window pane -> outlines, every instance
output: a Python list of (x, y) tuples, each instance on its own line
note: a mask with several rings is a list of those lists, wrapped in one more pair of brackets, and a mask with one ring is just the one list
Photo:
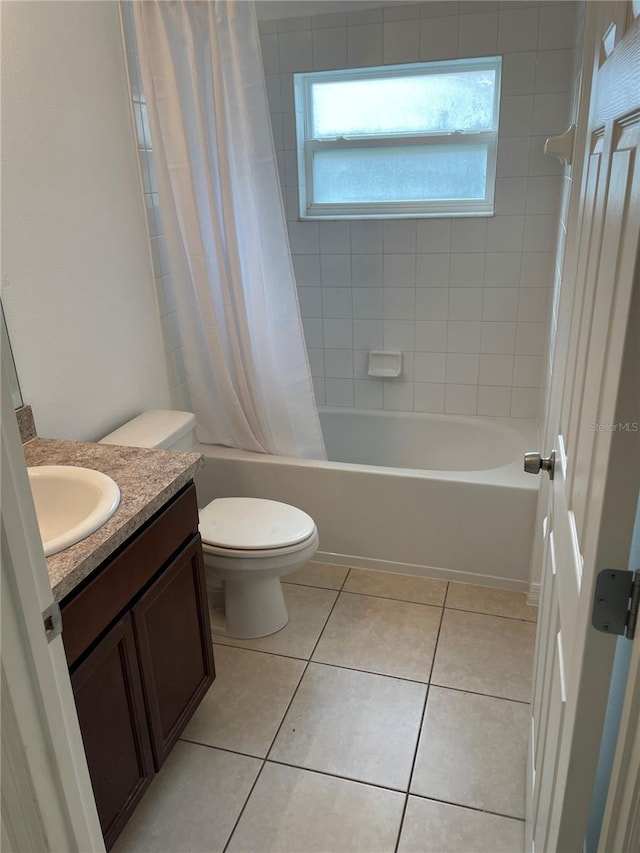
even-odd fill
[(311, 136), (316, 139), (382, 133), (408, 133), (468, 131), (475, 132), (491, 130), (493, 125), (496, 73), (494, 69), (463, 71), (452, 73), (414, 75), (336, 82), (313, 82), (312, 87), (312, 123)]
[(341, 150), (316, 151), (313, 160), (314, 203), (391, 202), (435, 200), (485, 199), (487, 164), (487, 146), (480, 144), (468, 145), (439, 145), (394, 147), (356, 148)]

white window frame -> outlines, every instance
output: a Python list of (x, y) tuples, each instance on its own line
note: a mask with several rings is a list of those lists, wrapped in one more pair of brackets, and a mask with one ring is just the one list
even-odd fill
[[(299, 200), (300, 219), (358, 219), (492, 216), (494, 211), (494, 197), (496, 170), (502, 59), (499, 55), (479, 58), (385, 66), (294, 74)], [(494, 93), (492, 129), (484, 132), (465, 132), (406, 134), (400, 133), (350, 136), (330, 139), (315, 139), (311, 137), (312, 119), (311, 85), (319, 81), (343, 82), (404, 76), (414, 71), (423, 74), (441, 74), (464, 70), (490, 70), (497, 72)], [(485, 198), (481, 199), (438, 200), (316, 203), (313, 196), (313, 158), (316, 151), (345, 150), (350, 148), (406, 146), (478, 144), (487, 145), (487, 169)]]

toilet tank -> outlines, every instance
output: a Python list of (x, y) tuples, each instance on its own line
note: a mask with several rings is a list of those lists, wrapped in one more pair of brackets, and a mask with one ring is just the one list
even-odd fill
[(189, 451), (193, 449), (194, 439), (195, 416), (189, 412), (166, 410), (149, 410), (123, 425), (100, 440), (100, 443), (155, 449)]

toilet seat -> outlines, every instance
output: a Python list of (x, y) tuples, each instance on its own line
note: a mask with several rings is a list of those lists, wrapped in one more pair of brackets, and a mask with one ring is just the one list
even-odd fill
[(276, 501), (252, 498), (221, 498), (212, 500), (199, 514), (199, 526), (204, 550), (210, 553), (229, 556), (236, 555), (247, 558), (291, 553), (303, 549), (316, 533), (315, 523), (309, 515), (298, 508)]
[(252, 558), (256, 560), (263, 558), (283, 556), (305, 550), (314, 540), (317, 548), (317, 539), (315, 529), (308, 538), (295, 544), (278, 548), (260, 550), (256, 549), (233, 549), (211, 544), (205, 541), (204, 536), (201, 531), (202, 547), (204, 553), (220, 556), (235, 557), (251, 560)]

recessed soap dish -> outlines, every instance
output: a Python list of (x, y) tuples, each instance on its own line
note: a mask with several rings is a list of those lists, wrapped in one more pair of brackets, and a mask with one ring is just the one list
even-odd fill
[(402, 352), (396, 351), (370, 351), (368, 363), (368, 375), (374, 377), (391, 378), (395, 378), (401, 375), (403, 364)]

